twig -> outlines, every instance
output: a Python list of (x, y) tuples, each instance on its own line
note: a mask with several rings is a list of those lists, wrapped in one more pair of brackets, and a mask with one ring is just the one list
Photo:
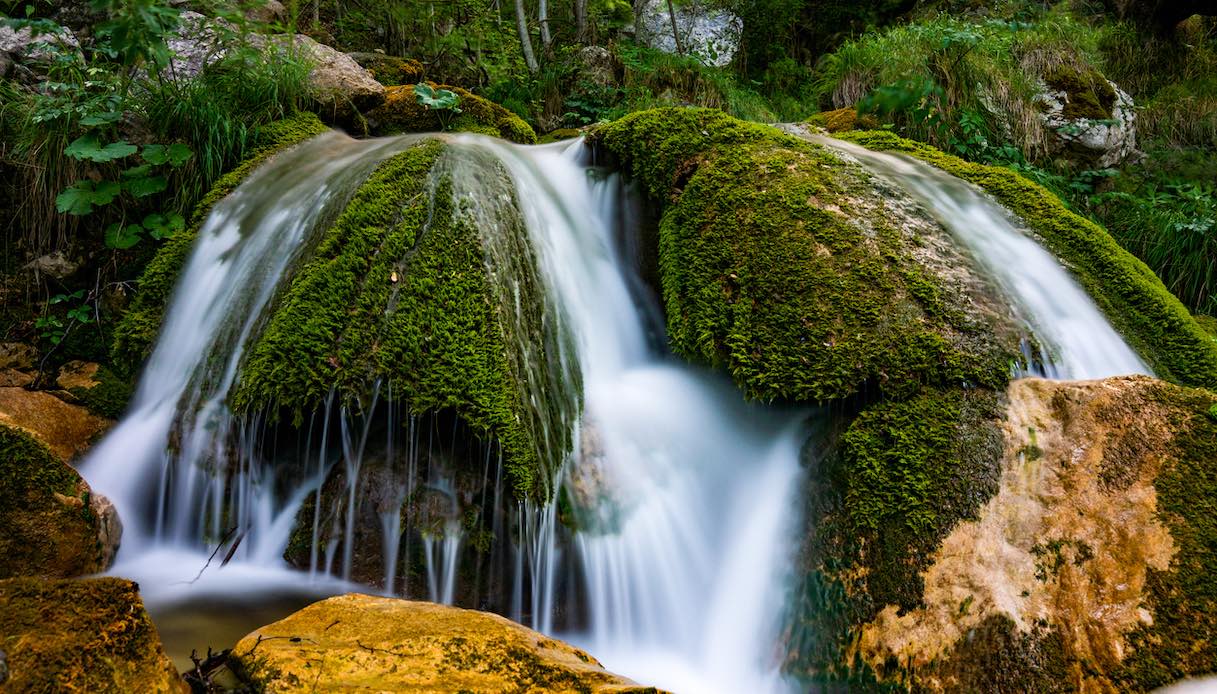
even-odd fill
[(194, 579), (189, 581), (176, 582), (174, 585), (191, 585), (198, 581), (209, 566), (219, 551), (237, 529), (236, 525), (228, 531), (217, 545), (205, 564), (200, 570)]

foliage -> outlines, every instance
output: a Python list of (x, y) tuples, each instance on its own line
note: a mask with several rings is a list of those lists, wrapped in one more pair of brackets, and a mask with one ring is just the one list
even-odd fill
[(419, 104), (428, 110), (437, 112), (443, 130), (447, 130), (453, 116), (461, 114), (462, 110), (458, 105), (460, 97), (451, 90), (440, 88), (434, 88), (423, 81), (413, 86), (413, 91)]

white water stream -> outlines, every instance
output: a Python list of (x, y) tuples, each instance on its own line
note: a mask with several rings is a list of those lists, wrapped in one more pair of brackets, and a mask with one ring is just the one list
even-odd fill
[[(553, 615), (565, 597), (557, 595), (558, 571), (576, 565), (588, 630), (562, 635), (584, 646), (611, 670), (675, 692), (763, 692), (789, 689), (777, 674), (782, 655), (778, 642), (785, 570), (796, 547), (798, 458), (809, 412), (750, 406), (726, 378), (682, 364), (664, 352), (652, 310), (618, 234), (636, 225), (620, 179), (589, 167), (581, 142), (525, 148), (478, 136), (455, 136), (452, 146), (491, 155), (511, 173), (556, 320), (571, 338), (572, 353), (556, 357), (578, 363), (583, 389), (582, 425), (563, 482), (577, 509), (581, 531), (562, 549), (553, 506), (520, 508), (521, 547), (515, 548), (514, 617), (524, 621), (527, 592), (532, 626), (552, 633)], [(355, 473), (368, 437), (368, 419), (342, 409), (341, 454), (322, 443), (301, 466), (318, 473), (286, 490), (260, 452), (260, 425), (232, 417), (225, 404), (244, 350), (292, 269), (375, 164), (411, 143), (403, 138), (359, 142), (333, 134), (315, 139), (265, 166), (213, 210), (187, 263), (129, 413), (89, 456), (82, 470), (95, 489), (115, 500), (127, 532), (114, 573), (138, 579), (150, 605), (290, 592), (331, 593), (350, 588), (350, 520), (342, 560), (314, 543), (311, 573), (290, 570), (282, 558), (297, 511), (337, 455)], [(1001, 208), (976, 202), (942, 179), (855, 154), (908, 186), (982, 259), (1022, 307), (1061, 376), (1088, 377), (1146, 370), (1053, 258), (1016, 231)], [(430, 589), (425, 597), (451, 603), (463, 544), (460, 527), (445, 527), (442, 536), (423, 537)], [(246, 538), (230, 564), (203, 566), (228, 525), (242, 528)], [(400, 543), (386, 539), (387, 586), (393, 587)], [(389, 539), (402, 534), (400, 516), (390, 513), (379, 518)], [(458, 168), (453, 170), (455, 195), (478, 187)], [(340, 433), (322, 429), (321, 441)]]

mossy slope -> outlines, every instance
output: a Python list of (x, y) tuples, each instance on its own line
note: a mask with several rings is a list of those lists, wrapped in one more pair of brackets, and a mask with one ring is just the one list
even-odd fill
[(21, 576), (52, 578), (77, 576), (102, 570), (102, 550), (99, 540), (98, 520), (90, 505), (89, 488), (75, 470), (52, 455), (47, 448), (22, 431), (0, 424), (0, 529), (0, 579)]
[(1067, 264), (1111, 322), (1161, 377), (1187, 386), (1217, 387), (1217, 339), (1206, 332), (1145, 264), (1124, 249), (1098, 225), (1069, 211), (1056, 196), (1009, 169), (970, 163), (929, 146), (881, 131), (841, 133), (841, 138), (872, 149), (905, 152), (982, 188), (1023, 220), (1047, 248)]
[(160, 329), (164, 309), (191, 249), (198, 232), (212, 207), (230, 193), (258, 167), (275, 154), (329, 130), (314, 114), (303, 112), (290, 118), (265, 125), (260, 129), (254, 150), (242, 163), (219, 179), (213, 188), (200, 202), (193, 213), (187, 229), (166, 241), (140, 277), (136, 293), (129, 308), (115, 328), (111, 353), (114, 363), (120, 370), (135, 372), (150, 353)]
[(5, 691), (35, 694), (66, 692), (91, 692), (113, 694), (132, 692), (162, 693), (186, 690), (163, 650), (158, 633), (144, 608), (135, 582), (110, 577), (81, 580), (8, 579), (0, 581), (0, 649), (6, 654), (7, 682), (1, 682)]
[(671, 346), (681, 357), (727, 368), (751, 399), (826, 400), (848, 397), (874, 386), (889, 396), (916, 392), (922, 383), (1005, 385), (1014, 348), (991, 320), (948, 308), (970, 303), (951, 300), (946, 280), (915, 257), (923, 243), (918, 231), (900, 227), (866, 173), (823, 148), (769, 128), (736, 120), (717, 111), (698, 109), (660, 109), (633, 114), (593, 131), (592, 142), (614, 154), (651, 197), (665, 205), (659, 229), (658, 257)]
[(453, 116), (450, 123), (440, 119), (440, 114), (419, 104), (412, 85), (391, 86), (386, 88), (386, 98), (384, 103), (367, 114), (368, 123), (375, 135), (389, 135), (410, 132), (433, 132), (443, 130), (474, 132), (498, 137), (521, 144), (533, 144), (537, 142), (536, 134), (530, 126), (508, 109), (459, 87), (429, 83), (433, 88), (449, 90), (457, 94), (461, 113)]

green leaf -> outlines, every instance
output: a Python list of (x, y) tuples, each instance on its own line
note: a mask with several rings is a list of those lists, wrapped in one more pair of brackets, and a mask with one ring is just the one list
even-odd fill
[(164, 145), (156, 144), (144, 145), (141, 155), (141, 158), (150, 165), (164, 165), (168, 160), (168, 156)]
[(80, 124), (86, 126), (97, 126), (111, 124), (120, 120), (123, 112), (117, 111), (108, 112), (96, 114), (85, 117), (80, 120)]
[(174, 143), (167, 148), (166, 153), (169, 164), (174, 167), (181, 166), (193, 158), (194, 154), (188, 146), (180, 143)]
[(164, 191), (168, 185), (167, 179), (162, 176), (153, 176), (151, 177), (135, 178), (125, 182), (125, 188), (136, 198), (145, 197)]
[(153, 168), (151, 164), (146, 164), (138, 166), (131, 167), (121, 172), (121, 177), (125, 179), (141, 178), (148, 177), (151, 173)]
[(130, 155), (136, 152), (139, 148), (124, 141), (120, 141), (101, 146), (95, 134), (86, 134), (75, 140), (65, 148), (64, 154), (79, 160), (87, 160), (102, 163), (110, 162)]
[(91, 181), (86, 180), (77, 182), (59, 194), (56, 198), (56, 207), (59, 212), (79, 216), (91, 214), (95, 206), (102, 206), (110, 203), (121, 191), (121, 187), (117, 182), (105, 181), (95, 184)]
[(140, 225), (123, 225), (119, 223), (113, 223), (107, 227), (104, 234), (104, 238), (106, 246), (114, 249), (121, 250), (129, 249), (138, 243), (143, 229)]
[(154, 213), (149, 215), (144, 219), (142, 224), (152, 238), (159, 240), (170, 237), (184, 229), (184, 217), (175, 212), (165, 215)]

